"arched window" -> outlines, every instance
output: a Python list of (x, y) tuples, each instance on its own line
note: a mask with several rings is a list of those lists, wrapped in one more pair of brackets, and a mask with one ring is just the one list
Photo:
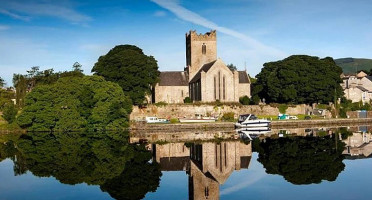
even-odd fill
[(216, 76), (214, 76), (214, 97), (215, 101), (217, 98), (217, 94), (216, 81)]
[(223, 100), (226, 100), (226, 88), (225, 75), (223, 77)]
[(218, 75), (218, 99), (221, 100), (221, 73), (219, 70)]
[(205, 55), (206, 53), (206, 47), (205, 43), (203, 43), (202, 48), (202, 54)]

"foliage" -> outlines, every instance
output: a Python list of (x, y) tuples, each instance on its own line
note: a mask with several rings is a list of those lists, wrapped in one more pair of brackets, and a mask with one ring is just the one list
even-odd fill
[(233, 64), (231, 63), (232, 64), (228, 64), (227, 67), (232, 71), (237, 71), (237, 67)]
[(56, 82), (59, 78), (68, 77), (83, 77), (84, 75), (81, 70), (75, 70), (75, 66), (73, 71), (57, 72), (55, 73), (53, 69), (48, 69), (43, 71), (39, 71), (39, 67), (32, 67), (31, 69), (26, 72), (29, 73), (24, 75), (20, 74), (13, 74), (13, 84), (16, 90), (16, 103), (19, 108), (22, 108), (24, 105), (25, 97), (27, 92), (32, 91), (32, 89), (38, 85), (44, 84), (48, 85)]
[(190, 97), (186, 97), (184, 100), (184, 103), (192, 103), (192, 101)]
[(332, 137), (328, 136), (322, 137), (288, 137), (275, 139), (267, 138), (265, 142), (260, 142), (258, 146), (257, 143), (254, 147), (258, 151), (259, 155), (258, 161), (262, 163), (265, 168), (267, 173), (272, 174), (277, 174), (281, 175), (289, 182), (295, 184), (306, 184), (319, 183), (323, 180), (332, 181), (336, 180), (338, 175), (344, 168), (342, 152), (344, 149), (345, 144), (334, 138), (334, 134)]
[(340, 127), (336, 132), (336, 133), (341, 135), (342, 140), (344, 140), (348, 138), (350, 136), (354, 134), (350, 131), (348, 131), (346, 127)]
[(347, 111), (352, 111), (365, 110), (369, 111), (372, 110), (371, 104), (360, 102), (356, 102), (352, 103), (352, 101), (347, 99), (343, 97), (342, 99), (341, 97), (341, 103), (339, 107), (339, 113), (340, 117), (346, 118), (347, 116)]
[(73, 71), (77, 72), (81, 72), (82, 74), (83, 70), (81, 69), (82, 67), (82, 65), (80, 63), (76, 62), (73, 64)]
[(139, 105), (143, 104), (145, 100), (145, 96), (151, 94), (151, 90), (158, 81), (159, 74), (157, 62), (154, 57), (145, 55), (141, 49), (132, 45), (118, 45), (112, 49), (105, 55), (99, 57), (98, 62), (96, 62), (92, 70), (96, 74), (104, 77), (106, 80), (118, 83), (126, 94), (130, 97), (135, 105)]
[(260, 101), (260, 99), (258, 95), (253, 95), (251, 99), (251, 100), (250, 104), (254, 105), (258, 105)]
[[(362, 70), (367, 72), (371, 72), (372, 68), (372, 59), (351, 58), (341, 58), (339, 59), (335, 59), (336, 64), (341, 67), (344, 73), (355, 73), (358, 71)], [(371, 75), (370, 73), (369, 75)]]
[(286, 104), (280, 104), (278, 107), (280, 113), (285, 114), (288, 107)]
[(251, 101), (249, 97), (246, 95), (244, 96), (243, 96), (239, 98), (239, 102), (243, 105), (249, 105)]
[(5, 82), (4, 79), (0, 77), (0, 88), (1, 88), (5, 86)]
[(18, 110), (17, 109), (12, 102), (5, 104), (3, 111), (2, 117), (10, 124), (15, 120)]
[(176, 118), (171, 118), (170, 121), (170, 123), (178, 123), (180, 121)]
[(228, 113), (224, 113), (221, 119), (223, 121), (234, 121), (235, 120), (234, 115), (235, 115), (234, 112), (226, 112)]
[(11, 99), (15, 98), (14, 97), (14, 93), (13, 91), (0, 88), (0, 111), (2, 111), (4, 109), (5, 105), (9, 103), (13, 103)]
[(115, 83), (109, 82), (98, 76), (86, 76), (84, 77), (69, 77), (61, 78), (53, 84), (47, 85), (40, 85), (35, 88), (26, 96), (24, 109), (17, 119), (18, 124), (23, 128), (33, 131), (72, 131), (86, 128), (96, 130), (101, 130), (105, 129), (114, 130), (121, 129), (128, 125), (128, 120), (132, 107), (130, 99), (126, 97), (120, 87)]
[(253, 87), (253, 94), (265, 99), (267, 103), (275, 102), (280, 103), (292, 103), (296, 104), (307, 103), (316, 103), (314, 102), (324, 103), (333, 102), (335, 98), (343, 97), (343, 91), (340, 85), (342, 81), (340, 75), (342, 72), (341, 68), (337, 66), (332, 58), (328, 57), (321, 59), (314, 57), (303, 55), (294, 55), (280, 61), (265, 63), (263, 69), (257, 76), (257, 81)]
[(159, 106), (157, 107), (162, 107), (168, 105), (166, 102), (162, 101), (158, 102), (153, 105)]

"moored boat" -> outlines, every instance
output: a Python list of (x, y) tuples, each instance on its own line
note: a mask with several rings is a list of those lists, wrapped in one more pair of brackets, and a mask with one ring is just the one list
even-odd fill
[(206, 117), (200, 114), (195, 114), (195, 117), (193, 118), (179, 118), (179, 121), (182, 123), (204, 123), (215, 122), (217, 119), (213, 117)]
[(243, 114), (245, 115), (240, 115), (238, 121), (235, 125), (236, 128), (241, 128), (258, 127), (268, 127), (271, 125), (271, 121), (270, 120), (262, 119), (258, 119), (255, 115), (251, 114)]
[(169, 120), (155, 117), (146, 117), (146, 123), (169, 123)]

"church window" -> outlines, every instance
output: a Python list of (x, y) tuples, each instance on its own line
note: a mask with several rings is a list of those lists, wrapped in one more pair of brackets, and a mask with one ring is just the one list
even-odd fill
[(218, 98), (220, 101), (221, 97), (221, 72), (218, 72)]
[(223, 100), (227, 99), (226, 98), (226, 89), (225, 76), (223, 76)]
[(205, 55), (206, 53), (206, 47), (205, 43), (203, 43), (202, 48), (202, 54)]
[(217, 94), (216, 81), (216, 76), (214, 76), (214, 97), (215, 101), (217, 98)]
[(185, 91), (181, 90), (181, 96), (184, 97), (184, 92)]

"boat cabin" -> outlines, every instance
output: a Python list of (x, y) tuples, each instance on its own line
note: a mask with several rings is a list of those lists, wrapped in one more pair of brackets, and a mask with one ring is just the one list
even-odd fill
[(254, 120), (258, 119), (255, 115), (251, 114), (243, 114), (245, 115), (240, 115), (238, 121), (238, 123), (241, 123), (247, 120)]

